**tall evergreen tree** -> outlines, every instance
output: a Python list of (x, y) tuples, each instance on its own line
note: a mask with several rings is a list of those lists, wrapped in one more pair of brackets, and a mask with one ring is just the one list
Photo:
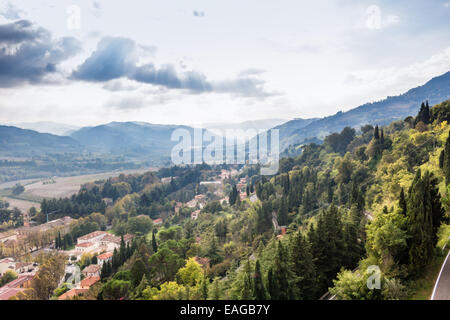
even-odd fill
[(325, 293), (328, 287), (332, 285), (332, 281), (345, 262), (345, 241), (343, 231), (342, 223), (338, 209), (332, 204), (329, 209), (321, 213), (318, 219), (317, 226), (315, 229), (311, 228), (308, 234), (308, 238), (311, 244), (312, 253), (315, 260), (315, 265), (317, 272), (317, 286), (318, 292), (322, 292), (318, 295)]
[(402, 187), (401, 190), (399, 198), (399, 206), (403, 215), (406, 215), (407, 213), (407, 204), (405, 196), (404, 190)]
[(152, 241), (151, 239), (152, 245), (153, 253), (156, 253), (158, 249), (158, 247), (156, 239), (156, 229), (153, 229), (152, 234)]
[(380, 136), (379, 135), (379, 129), (377, 124), (374, 129), (374, 139), (379, 140)]
[(288, 207), (286, 197), (282, 197), (280, 200), (280, 203), (278, 213), (278, 222), (280, 226), (287, 226), (288, 222)]
[(437, 240), (436, 232), (441, 223), (444, 213), (441, 203), (437, 185), (438, 181), (427, 170), (422, 178), (421, 169), (418, 169), (415, 177), (410, 187), (407, 202), (407, 211), (408, 223), (407, 230), (409, 238), (408, 240), (409, 254), (409, 270), (412, 275), (416, 276), (420, 274), (431, 260), (434, 254), (434, 250)]
[(289, 264), (293, 274), (293, 280), (292, 284), (295, 298), (301, 300), (315, 299), (315, 294), (316, 282), (315, 284), (316, 275), (313, 258), (309, 244), (299, 230), (290, 238), (289, 253)]
[(449, 131), (449, 135), (446, 141), (445, 146), (443, 152), (443, 160), (442, 162), (444, 175), (445, 177), (445, 181), (447, 185), (450, 183), (450, 133)]
[(255, 267), (255, 272), (253, 278), (253, 297), (257, 300), (267, 300), (267, 296), (262, 277), (261, 269), (260, 268), (260, 264), (258, 260), (256, 260)]

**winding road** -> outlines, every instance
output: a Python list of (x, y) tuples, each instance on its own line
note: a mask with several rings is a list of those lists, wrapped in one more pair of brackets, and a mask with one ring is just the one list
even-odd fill
[(431, 298), (431, 300), (450, 300), (450, 261), (449, 257), (450, 255), (450, 251), (449, 251), (444, 262), (442, 266), (438, 277), (436, 281), (435, 285)]

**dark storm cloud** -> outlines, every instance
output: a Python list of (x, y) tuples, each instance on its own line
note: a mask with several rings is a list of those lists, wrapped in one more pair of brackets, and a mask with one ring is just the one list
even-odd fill
[(49, 32), (43, 28), (36, 27), (34, 24), (26, 20), (20, 20), (9, 24), (0, 25), (0, 87), (11, 87), (27, 83), (39, 83), (45, 81), (44, 77), (49, 74), (56, 72), (58, 64), (77, 53), (80, 49), (80, 43), (75, 38), (62, 38), (57, 40), (53, 40)]
[(209, 81), (204, 74), (194, 71), (178, 72), (174, 66), (170, 64), (158, 67), (151, 63), (140, 66), (137, 65), (138, 60), (137, 49), (138, 48), (134, 41), (126, 38), (106, 38), (101, 40), (96, 50), (72, 74), (73, 79), (96, 82), (102, 82), (120, 78), (126, 78), (140, 82), (170, 89), (182, 89), (187, 90), (192, 93), (205, 93), (210, 92), (225, 93), (229, 93), (241, 96), (254, 97), (265, 97), (275, 94), (264, 91), (264, 81), (253, 77), (247, 74), (240, 75), (235, 79), (220, 81)]
[(73, 72), (72, 77), (75, 79), (88, 81), (101, 82), (128, 76), (130, 72), (135, 68), (136, 60), (136, 46), (133, 40), (123, 38), (105, 38), (100, 41), (97, 48), (90, 57), (86, 59), (82, 65), (78, 69)]

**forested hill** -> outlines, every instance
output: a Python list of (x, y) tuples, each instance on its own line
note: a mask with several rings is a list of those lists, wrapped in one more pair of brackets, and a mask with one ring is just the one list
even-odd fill
[(275, 128), (280, 129), (281, 151), (291, 145), (302, 143), (313, 138), (318, 138), (322, 140), (328, 134), (342, 130), (346, 126), (357, 128), (365, 124), (380, 125), (387, 125), (393, 121), (414, 115), (418, 112), (421, 102), (428, 100), (431, 105), (437, 104), (450, 98), (450, 72), (448, 72), (432, 79), (423, 85), (409, 90), (405, 93), (398, 96), (392, 96), (380, 101), (365, 104), (346, 112), (339, 112), (334, 115), (316, 120), (306, 125), (301, 122), (295, 131), (291, 129), (284, 134), (285, 128), (293, 125), (288, 122)]
[[(338, 299), (412, 299), (418, 291), (417, 282), (442, 254), (441, 248), (450, 234), (449, 218), (450, 206), (450, 100), (430, 108), (426, 102), (419, 104), (417, 116), (397, 121), (385, 126), (364, 125), (359, 135), (350, 127), (326, 137), (323, 144), (307, 144), (299, 157), (281, 159), (279, 174), (269, 177), (261, 176), (256, 167), (243, 167), (220, 185), (204, 185), (201, 181), (220, 179), (222, 170), (232, 173), (230, 166), (206, 166), (162, 168), (158, 173), (119, 177), (84, 186), (77, 196), (43, 203), (43, 211), (70, 208), (72, 217), (80, 217), (77, 224), (87, 224), (90, 231), (112, 225), (112, 232), (119, 236), (129, 232), (137, 236), (130, 246), (122, 246), (114, 255), (112, 261), (103, 265), (100, 283), (91, 288), (87, 296), (105, 300), (128, 299), (317, 299), (329, 290)], [(366, 285), (374, 267), (380, 270), (380, 289), (370, 290)], [(204, 202), (204, 207), (188, 205), (196, 195)], [(162, 218), (163, 224), (153, 225), (151, 219)], [(114, 203), (103, 203), (103, 197), (111, 198)], [(38, 213), (35, 218), (43, 220), (45, 215)], [(70, 234), (79, 235), (79, 229), (73, 229)], [(93, 209), (102, 212), (90, 214)]]
[(40, 155), (48, 153), (55, 153), (74, 152), (78, 153), (82, 151), (80, 143), (69, 137), (64, 137), (45, 133), (41, 133), (31, 130), (22, 129), (12, 126), (0, 126), (0, 152), (3, 157), (7, 156), (26, 157), (36, 155)]

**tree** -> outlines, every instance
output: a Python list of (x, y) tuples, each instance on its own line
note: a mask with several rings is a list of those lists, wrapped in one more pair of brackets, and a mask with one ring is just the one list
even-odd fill
[(229, 202), (232, 207), (236, 202), (239, 196), (239, 193), (238, 193), (236, 185), (233, 185), (232, 191), (230, 193), (229, 198)]
[(131, 283), (133, 287), (137, 287), (140, 283), (145, 275), (146, 271), (146, 267), (144, 263), (141, 258), (138, 258), (133, 264), (132, 268), (131, 269)]
[(204, 273), (202, 268), (200, 264), (193, 258), (189, 258), (187, 261), (185, 266), (179, 269), (176, 275), (177, 283), (181, 284), (185, 286), (194, 287), (198, 286), (203, 279), (203, 275)]
[(111, 279), (102, 287), (101, 294), (103, 299), (106, 300), (118, 300), (123, 298), (127, 298), (130, 290), (132, 286), (130, 281), (124, 280), (115, 279)]
[(1, 287), (14, 280), (18, 278), (18, 277), (17, 273), (12, 270), (7, 270), (0, 279), (0, 287)]
[(407, 230), (409, 237), (408, 241), (409, 253), (409, 268), (412, 275), (417, 275), (421, 273), (434, 255), (434, 248), (437, 242), (437, 230), (440, 225), (444, 215), (444, 211), (441, 204), (439, 192), (437, 187), (438, 183), (437, 179), (427, 171), (421, 177), (421, 171), (419, 168), (409, 190), (407, 205), (408, 226)]
[(152, 235), (152, 239), (151, 241), (152, 245), (153, 253), (156, 253), (158, 250), (158, 246), (156, 240), (156, 233), (157, 233), (156, 229), (153, 229)]
[(310, 245), (299, 230), (291, 236), (289, 246), (289, 262), (293, 275), (293, 279), (292, 283), (296, 299), (303, 300), (315, 299), (315, 281), (316, 273), (312, 255)]
[(151, 276), (151, 280), (152, 284), (157, 285), (161, 284), (168, 281), (172, 281), (177, 273), (178, 269), (184, 265), (184, 260), (178, 255), (171, 250), (167, 248), (160, 248), (157, 252), (150, 257), (148, 263), (149, 269)]
[(20, 185), (21, 184), (16, 184), (13, 189), (12, 192), (12, 194), (17, 196), (18, 195), (19, 195), (25, 191), (25, 190), (24, 186)]
[(153, 225), (152, 220), (147, 216), (142, 215), (140, 216), (132, 217), (128, 219), (127, 228), (128, 232), (133, 234), (140, 235), (144, 235), (146, 234), (152, 229)]
[(271, 277), (272, 284), (268, 283), (270, 288), (273, 292), (269, 292), (272, 300), (288, 300), (293, 298), (293, 291), (291, 286), (292, 278), (292, 273), (289, 267), (288, 262), (288, 255), (285, 248), (279, 240), (277, 244), (277, 249)]
[(288, 210), (287, 201), (286, 197), (282, 197), (280, 201), (279, 209), (278, 214), (278, 222), (280, 226), (287, 226), (288, 222)]
[(381, 290), (375, 289), (369, 289), (367, 285), (367, 280), (370, 275), (368, 272), (364, 272), (362, 276), (357, 272), (353, 273), (353, 271), (345, 270), (338, 274), (336, 280), (333, 279), (334, 287), (330, 289), (330, 294), (335, 295), (337, 300), (380, 300), (383, 298)]
[(399, 206), (402, 214), (405, 215), (407, 214), (407, 204), (405, 196), (404, 190), (402, 187), (401, 190), (399, 198)]
[(253, 292), (252, 296), (257, 300), (267, 300), (267, 294), (264, 285), (259, 261), (257, 260), (255, 264), (255, 271), (253, 277)]
[(133, 296), (133, 299), (137, 300), (142, 298), (143, 294), (143, 292), (146, 288), (150, 286), (150, 283), (147, 278), (145, 274), (144, 274), (138, 286), (135, 288)]
[(160, 289), (148, 287), (143, 291), (143, 295), (144, 299), (149, 300), (181, 300), (185, 299), (186, 295), (186, 288), (178, 283), (173, 281), (163, 283), (160, 287)]
[(206, 255), (210, 260), (211, 265), (214, 265), (221, 262), (223, 258), (221, 254), (221, 250), (218, 244), (217, 238), (214, 235), (209, 242), (209, 244), (207, 250)]
[(442, 152), (443, 152), (442, 168), (444, 173), (446, 185), (448, 185), (450, 182), (450, 133), (449, 131), (449, 135), (446, 141), (444, 149)]
[(338, 209), (332, 204), (329, 209), (324, 211), (319, 217), (318, 219), (316, 228), (311, 228), (308, 234), (308, 238), (311, 244), (311, 248), (312, 254), (315, 260), (315, 265), (317, 272), (317, 287), (318, 292), (325, 292), (332, 283), (332, 281), (343, 265), (345, 260), (345, 242), (342, 223)]
[(426, 125), (430, 123), (431, 115), (430, 116), (430, 111), (428, 103), (428, 101), (426, 101), (426, 104), (422, 102), (419, 112), (415, 119), (415, 123), (413, 124), (417, 125), (420, 121), (421, 122)]
[(39, 270), (36, 275), (31, 284), (32, 294), (29, 298), (31, 299), (44, 300), (48, 300), (52, 295), (54, 291), (58, 286), (65, 272), (65, 264), (66, 256), (59, 254), (55, 254), (44, 257), (44, 262), (40, 266)]

